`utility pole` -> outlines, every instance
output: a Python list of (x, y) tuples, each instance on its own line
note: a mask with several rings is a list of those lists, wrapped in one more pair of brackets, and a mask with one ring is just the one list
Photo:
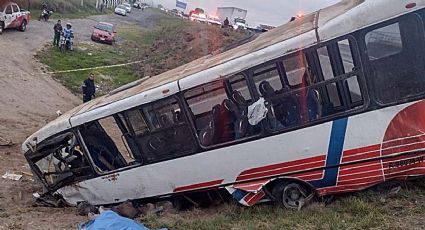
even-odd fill
[(84, 0), (81, 0), (81, 7), (85, 6), (84, 5)]

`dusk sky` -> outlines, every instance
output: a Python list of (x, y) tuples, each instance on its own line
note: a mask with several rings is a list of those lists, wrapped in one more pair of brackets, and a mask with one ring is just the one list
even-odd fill
[[(188, 4), (186, 12), (198, 7), (202, 8), (207, 11), (208, 14), (213, 14), (216, 12), (216, 8), (225, 6), (236, 7), (248, 10), (247, 20), (248, 26), (255, 26), (259, 24), (264, 24), (276, 26), (283, 24), (289, 21), (290, 18), (298, 13), (309, 13), (336, 3), (341, 0), (265, 0), (261, 1), (255, 0), (180, 0)], [(176, 8), (175, 6), (176, 0), (153, 0), (153, 4), (162, 4), (165, 8), (170, 9)]]

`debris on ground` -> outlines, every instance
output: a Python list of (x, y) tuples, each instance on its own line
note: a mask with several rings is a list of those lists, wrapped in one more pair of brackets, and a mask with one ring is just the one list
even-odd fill
[(10, 147), (15, 145), (15, 143), (11, 140), (10, 140), (0, 137), (0, 146)]
[(22, 175), (12, 173), (6, 172), (2, 177), (3, 179), (7, 179), (11, 180), (18, 181), (24, 176)]

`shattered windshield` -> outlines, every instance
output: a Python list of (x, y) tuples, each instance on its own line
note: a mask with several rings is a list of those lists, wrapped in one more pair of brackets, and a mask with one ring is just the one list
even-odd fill
[(44, 157), (34, 162), (42, 177), (41, 179), (45, 181), (48, 186), (54, 186), (60, 182), (71, 181), (76, 178), (90, 175), (91, 171), (90, 165), (84, 156), (81, 146), (77, 143), (77, 139), (73, 133), (67, 133), (53, 139), (54, 142), (50, 143), (39, 150), (39, 151)]

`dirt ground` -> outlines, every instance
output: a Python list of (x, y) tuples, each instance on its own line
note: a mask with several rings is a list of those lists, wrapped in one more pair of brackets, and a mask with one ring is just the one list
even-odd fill
[[(52, 41), (52, 29), (55, 22), (52, 20), (48, 22), (31, 21), (25, 33), (13, 30), (7, 30), (0, 37), (0, 174), (7, 172), (21, 173), (30, 171), (20, 149), (21, 143), (30, 135), (55, 117), (58, 110), (67, 111), (82, 102), (74, 95), (48, 75), (44, 67), (34, 59), (34, 54), (43, 46)], [(26, 176), (17, 182), (0, 178), (0, 229), (76, 229), (78, 223), (84, 221), (84, 218), (76, 216), (74, 208), (60, 209), (33, 207), (32, 193), (38, 191), (39, 187), (30, 177)], [(97, 21), (103, 21), (110, 22), (118, 26), (129, 24), (136, 24), (149, 29), (155, 25), (156, 13), (152, 11), (135, 11), (126, 17), (115, 15), (106, 15), (96, 16), (85, 19), (71, 20), (75, 33), (75, 42), (89, 41), (92, 29)], [(11, 142), (13, 146), (2, 146)]]

